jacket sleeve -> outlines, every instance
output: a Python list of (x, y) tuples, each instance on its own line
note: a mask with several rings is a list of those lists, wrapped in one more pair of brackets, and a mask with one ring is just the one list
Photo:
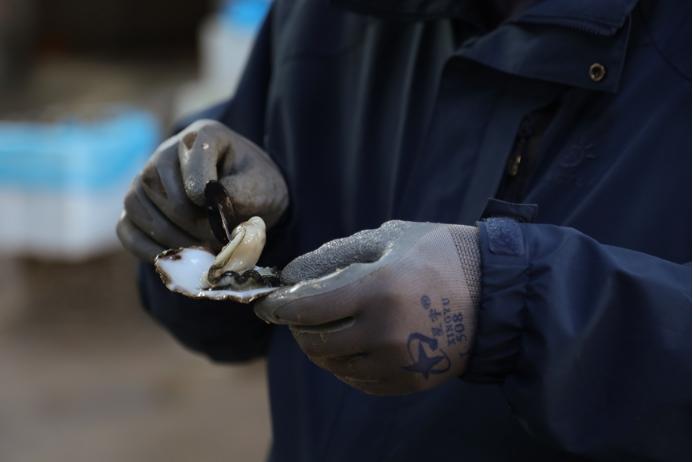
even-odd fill
[(515, 416), (530, 434), (568, 452), (598, 460), (690, 460), (691, 430), (691, 265), (667, 261), (647, 254), (602, 244), (572, 228), (547, 225), (519, 223), (506, 217), (480, 222), (480, 240), (482, 261), (482, 297), (473, 356), (464, 380), (500, 383)]
[[(146, 311), (168, 330), (177, 339), (187, 347), (202, 353), (216, 361), (229, 362), (246, 360), (263, 354), (268, 340), (270, 327), (254, 315), (252, 306), (224, 302), (196, 301), (168, 291), (153, 270), (152, 265), (140, 264), (139, 287), (142, 302)], [(182, 129), (194, 120), (205, 118), (218, 120), (259, 145), (263, 146), (265, 112), (271, 71), (271, 12), (261, 28), (235, 95), (232, 99), (187, 118), (179, 123), (177, 129)], [(281, 226), (277, 226), (269, 234), (263, 263), (276, 264), (265, 260), (265, 255), (272, 255), (272, 249), (282, 245), (276, 242), (283, 231)]]

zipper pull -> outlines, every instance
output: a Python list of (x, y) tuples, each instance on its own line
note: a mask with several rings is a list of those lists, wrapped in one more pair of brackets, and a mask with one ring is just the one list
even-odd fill
[(512, 177), (517, 176), (525, 153), (525, 149), (529, 140), (533, 133), (532, 121), (530, 117), (526, 117), (522, 122), (519, 129), (514, 148), (507, 165), (507, 174)]
[(509, 176), (514, 177), (518, 174), (520, 166), (522, 159), (522, 154), (518, 154), (514, 156), (514, 157), (510, 159), (510, 162), (508, 166), (508, 172), (507, 172)]

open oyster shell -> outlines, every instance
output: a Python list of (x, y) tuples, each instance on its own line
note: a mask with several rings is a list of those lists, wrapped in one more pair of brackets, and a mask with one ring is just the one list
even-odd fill
[(191, 298), (217, 300), (230, 300), (242, 303), (248, 303), (277, 289), (279, 280), (277, 271), (272, 268), (266, 268), (255, 266), (265, 245), (265, 225), (261, 218), (254, 217), (233, 229), (229, 242), (217, 256), (203, 248), (183, 248), (167, 250), (156, 257), (155, 266), (157, 272), (168, 289)]

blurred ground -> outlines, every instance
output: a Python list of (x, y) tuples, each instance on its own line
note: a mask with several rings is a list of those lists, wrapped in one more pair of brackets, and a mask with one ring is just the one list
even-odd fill
[(0, 322), (0, 404), (0, 450), (3, 462), (72, 461), (261, 461), (267, 451), (269, 426), (263, 364), (259, 362), (243, 367), (218, 367), (185, 351), (149, 320), (139, 308), (133, 282), (135, 263), (129, 256), (120, 253), (82, 264), (72, 265), (0, 259), (0, 303), (2, 318)]
[[(134, 285), (135, 260), (122, 251), (117, 251), (84, 263), (45, 262), (0, 256), (0, 458), (3, 462), (118, 461), (136, 462), (219, 461), (263, 461), (269, 442), (269, 418), (263, 362), (241, 367), (219, 367), (184, 350), (141, 311)], [(51, 59), (42, 62), (25, 88), (4, 96), (0, 118), (31, 114), (31, 108), (78, 107), (112, 101), (132, 101), (157, 113), (166, 124), (174, 88), (194, 73), (194, 65), (184, 62), (141, 63)]]

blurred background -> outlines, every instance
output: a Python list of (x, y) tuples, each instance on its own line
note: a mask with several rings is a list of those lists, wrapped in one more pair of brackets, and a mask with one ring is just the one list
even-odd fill
[(183, 349), (141, 311), (135, 287), (135, 260), (121, 249), (113, 231), (130, 181), (176, 119), (232, 94), (256, 32), (270, 0), (0, 0), (0, 459), (4, 462), (32, 461), (263, 461), (270, 440), (264, 364), (260, 361), (239, 367), (219, 367)]

